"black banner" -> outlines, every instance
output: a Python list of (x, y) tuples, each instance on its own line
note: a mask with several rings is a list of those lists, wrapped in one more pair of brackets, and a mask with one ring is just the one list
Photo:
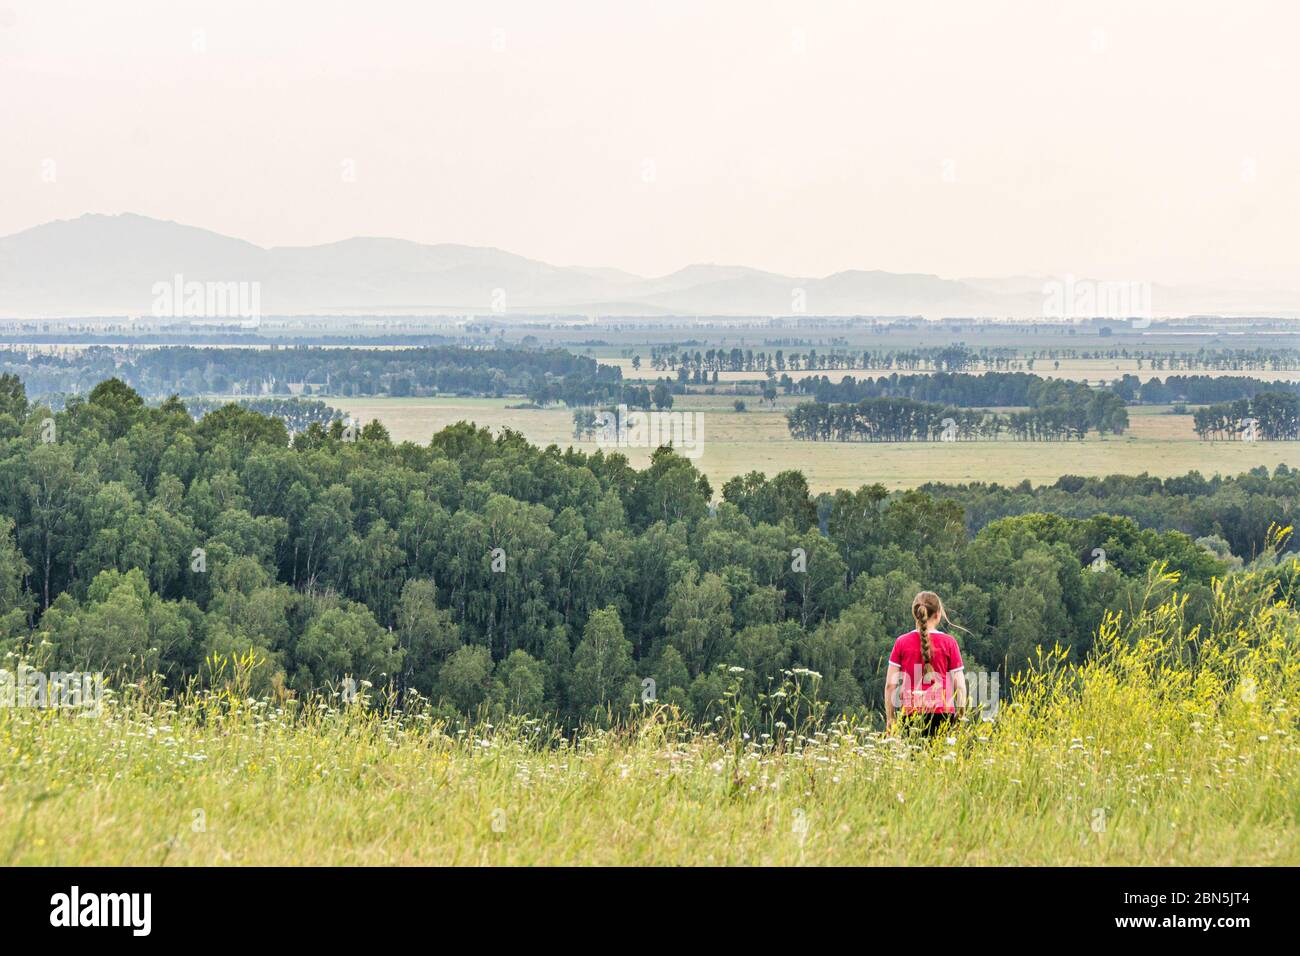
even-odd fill
[(1251, 939), (1256, 930), (1280, 934), (1294, 923), (1294, 913), (1285, 913), (1296, 876), (1295, 869), (916, 869), (896, 867), (875, 869), (621, 870), (509, 870), (236, 868), (220, 869), (11, 869), (0, 871), (0, 903), (8, 944), (33, 936), (103, 938), (131, 944), (155, 940), (258, 945), (269, 942), (336, 943), (384, 927), (422, 934), (439, 925), (438, 934), (473, 923), (499, 931), (560, 939), (584, 926), (565, 927), (564, 922), (627, 918), (631, 928), (653, 924), (666, 932), (676, 910), (692, 939), (701, 934), (735, 942), (751, 937), (764, 945), (822, 930), (842, 932), (845, 914), (861, 921), (850, 931), (870, 937), (897, 933), (972, 943), (973, 927), (1001, 947), (1014, 940), (1142, 939), (1229, 946)]

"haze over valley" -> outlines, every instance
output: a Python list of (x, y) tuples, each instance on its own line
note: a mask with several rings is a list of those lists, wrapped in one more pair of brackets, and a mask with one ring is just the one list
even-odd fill
[(449, 243), (425, 244), (394, 238), (357, 237), (323, 245), (267, 248), (202, 228), (131, 214), (86, 214), (71, 220), (57, 220), (0, 238), (0, 318), (24, 318), (154, 314), (157, 310), (155, 287), (182, 275), (184, 281), (257, 283), (261, 314), (454, 314), (544, 312), (585, 315), (853, 315), (946, 317), (1043, 318), (1047, 283), (1109, 282), (1143, 287), (1144, 312), (1161, 317), (1194, 314), (1300, 316), (1300, 293), (1278, 284), (1203, 287), (1152, 285), (1132, 276), (1090, 277), (1062, 275), (950, 278), (929, 274), (899, 274), (866, 268), (819, 276), (788, 276), (739, 265), (693, 264), (664, 276), (646, 277), (599, 265), (584, 267), (555, 265), (499, 249)]

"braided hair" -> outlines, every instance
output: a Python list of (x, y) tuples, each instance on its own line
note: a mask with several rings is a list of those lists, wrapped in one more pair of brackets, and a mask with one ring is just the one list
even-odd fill
[(943, 604), (937, 594), (931, 591), (921, 591), (915, 597), (912, 604), (912, 611), (920, 638), (922, 658), (924, 663), (924, 679), (935, 671), (931, 661), (932, 655), (932, 644), (928, 621), (936, 615), (944, 616)]

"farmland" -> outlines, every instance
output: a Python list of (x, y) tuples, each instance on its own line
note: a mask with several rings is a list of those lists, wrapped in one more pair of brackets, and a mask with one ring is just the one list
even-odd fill
[[(933, 481), (962, 482), (979, 481), (1051, 483), (1063, 473), (1093, 476), (1147, 472), (1164, 478), (1198, 469), (1204, 474), (1236, 474), (1254, 467), (1300, 466), (1300, 442), (1202, 442), (1193, 434), (1191, 414), (1173, 415), (1168, 407), (1145, 406), (1130, 408), (1131, 426), (1127, 434), (1067, 443), (999, 441), (993, 442), (824, 443), (794, 441), (789, 434), (783, 413), (798, 400), (781, 396), (773, 409), (751, 395), (744, 413), (734, 411), (734, 395), (690, 395), (673, 404), (674, 412), (698, 412), (704, 416), (704, 450), (695, 463), (717, 488), (730, 477), (757, 469), (770, 475), (788, 469), (801, 469), (814, 492), (878, 482), (901, 490)], [(597, 443), (574, 441), (571, 409), (508, 408), (520, 400), (467, 398), (396, 399), (336, 399), (330, 402), (361, 421), (380, 420), (395, 439), (426, 443), (434, 432), (461, 419), (494, 429), (516, 429), (533, 442), (597, 450)], [(650, 449), (623, 449), (633, 464), (641, 468), (649, 459)]]

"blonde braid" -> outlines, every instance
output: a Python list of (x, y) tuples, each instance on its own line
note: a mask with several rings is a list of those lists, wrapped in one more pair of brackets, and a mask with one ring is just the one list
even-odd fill
[(928, 677), (934, 670), (931, 660), (932, 654), (932, 643), (928, 625), (928, 621), (931, 615), (931, 611), (923, 602), (918, 600), (913, 606), (912, 610), (920, 637), (922, 655), (924, 664), (924, 675)]

